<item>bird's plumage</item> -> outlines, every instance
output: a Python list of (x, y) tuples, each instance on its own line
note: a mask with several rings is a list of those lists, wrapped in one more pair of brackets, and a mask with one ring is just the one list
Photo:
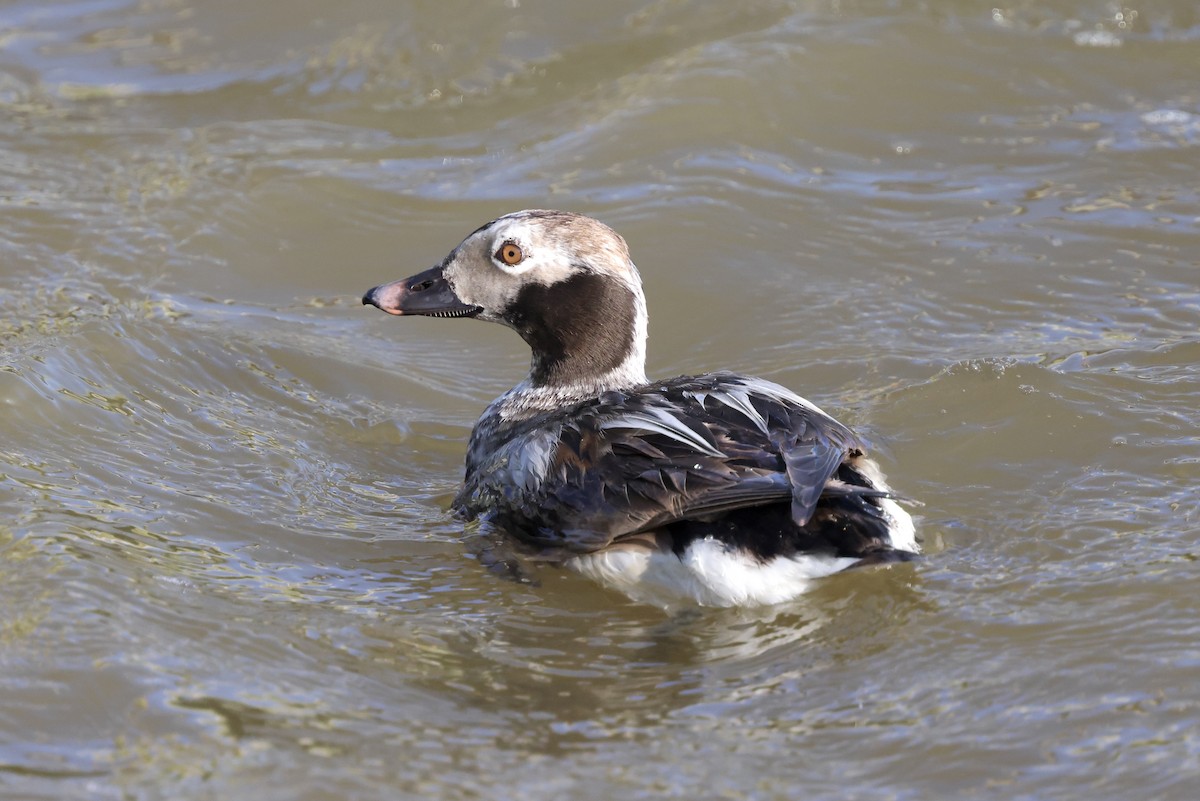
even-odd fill
[(507, 533), (538, 558), (563, 562), (637, 597), (660, 601), (674, 591), (703, 604), (769, 603), (799, 594), (811, 578), (857, 564), (905, 560), (918, 552), (911, 517), (901, 509), (858, 436), (817, 407), (775, 383), (725, 372), (650, 382), (644, 377), (646, 310), (639, 277), (623, 240), (605, 225), (580, 215), (538, 210), (509, 214), (476, 230), (438, 266), (405, 280), (371, 290), (363, 300), (394, 314), (479, 317), (513, 327), (532, 348), (530, 376), (490, 405), (474, 428), (468, 447), (464, 485), (452, 507), (466, 517), (483, 519)]
[[(471, 517), (484, 515), (537, 546), (569, 555), (599, 550), (630, 536), (691, 518), (711, 517), (744, 508), (787, 503), (790, 519), (800, 530), (812, 520), (823, 492), (873, 510), (869, 500), (887, 495), (864, 484), (847, 483), (837, 473), (843, 461), (861, 458), (864, 447), (850, 430), (779, 386), (726, 373), (659, 381), (633, 392), (611, 391), (589, 401), (542, 413), (483, 434), (503, 442), (498, 448), (473, 447), (464, 487), (453, 504)], [(818, 544), (792, 539), (773, 548), (782, 553)], [(848, 550), (839, 542), (822, 543), (830, 551)]]

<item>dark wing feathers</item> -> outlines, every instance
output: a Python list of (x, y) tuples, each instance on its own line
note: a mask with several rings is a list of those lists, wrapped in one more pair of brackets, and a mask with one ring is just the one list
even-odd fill
[(846, 450), (835, 447), (826, 438), (807, 441), (795, 441), (781, 443), (780, 451), (791, 489), (792, 501), (792, 519), (801, 526), (807, 523), (815, 510), (818, 500), (825, 491), (827, 482), (846, 456)]
[[(471, 515), (486, 511), (504, 527), (546, 549), (583, 552), (601, 549), (614, 541), (677, 521), (718, 515), (741, 508), (789, 502), (796, 525), (808, 523), (827, 484), (849, 454), (862, 446), (848, 429), (774, 384), (718, 374), (658, 383), (635, 393), (612, 393), (588, 404), (569, 408), (537, 423), (542, 431), (548, 426), (559, 433), (538, 486), (489, 487), (489, 480), (503, 481), (504, 470), (467, 477), (467, 486), (457, 504)], [(874, 494), (870, 488), (850, 487), (835, 481), (830, 489), (839, 494)], [(519, 461), (512, 453), (505, 461)]]

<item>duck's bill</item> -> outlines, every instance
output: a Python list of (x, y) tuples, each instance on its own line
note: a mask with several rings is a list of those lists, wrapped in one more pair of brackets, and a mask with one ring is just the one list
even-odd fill
[(443, 275), (442, 269), (439, 265), (409, 278), (374, 287), (361, 298), (364, 305), (372, 305), (392, 315), (419, 315), (441, 317), (463, 317), (474, 316), (483, 311), (481, 307), (465, 303), (457, 296)]

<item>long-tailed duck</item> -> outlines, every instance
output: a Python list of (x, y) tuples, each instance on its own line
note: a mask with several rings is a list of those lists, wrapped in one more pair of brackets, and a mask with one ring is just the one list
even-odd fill
[(726, 372), (649, 381), (644, 373), (647, 312), (640, 277), (621, 235), (594, 219), (563, 211), (527, 210), (505, 215), (476, 229), (438, 265), (407, 279), (377, 286), (362, 301), (394, 315), (469, 317), (501, 323), (515, 330), (533, 350), (529, 376), (491, 403), (475, 426), (468, 445), (464, 486), (452, 504), (457, 513), (492, 524), (540, 558), (560, 562), (640, 600), (668, 605), (686, 599), (707, 606), (774, 604), (800, 595), (813, 579), (855, 566), (909, 560), (919, 552), (912, 519), (899, 505), (856, 434), (814, 405), (776, 383)]

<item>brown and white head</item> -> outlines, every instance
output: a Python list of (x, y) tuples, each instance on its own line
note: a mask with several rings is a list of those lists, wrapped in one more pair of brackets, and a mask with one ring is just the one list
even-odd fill
[(406, 279), (375, 287), (365, 294), (362, 301), (391, 314), (445, 317), (469, 317), (501, 323), (515, 330), (533, 350), (528, 386), (555, 390), (558, 395), (590, 395), (610, 389), (626, 388), (646, 383), (644, 367), (648, 317), (640, 278), (622, 237), (601, 222), (575, 213), (547, 210), (524, 210), (500, 217), (476, 229), (438, 265)]

